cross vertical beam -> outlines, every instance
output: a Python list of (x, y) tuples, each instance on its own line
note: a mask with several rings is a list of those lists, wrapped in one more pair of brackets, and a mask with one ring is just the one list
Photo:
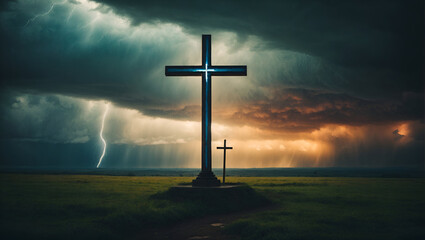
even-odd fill
[(210, 35), (202, 35), (202, 66), (205, 70), (205, 72), (202, 76), (202, 126), (202, 171), (211, 171), (212, 167), (211, 161), (212, 157), (211, 152), (211, 105), (211, 74), (208, 70), (211, 63), (211, 42)]
[(226, 161), (226, 150), (229, 149), (233, 149), (233, 147), (227, 147), (226, 144), (226, 139), (224, 139), (224, 146), (222, 147), (217, 147), (217, 149), (222, 149), (224, 150), (223, 163), (223, 181), (222, 183), (224, 186), (225, 182), (225, 177)]
[(213, 66), (211, 60), (211, 35), (202, 35), (202, 66), (165, 66), (165, 76), (202, 76), (202, 142), (201, 171), (197, 178), (191, 183), (195, 186), (216, 186), (220, 184), (219, 180), (215, 176), (212, 171), (212, 166), (211, 162), (212, 158), (211, 153), (211, 129), (212, 105), (211, 100), (212, 76), (247, 76), (247, 66)]

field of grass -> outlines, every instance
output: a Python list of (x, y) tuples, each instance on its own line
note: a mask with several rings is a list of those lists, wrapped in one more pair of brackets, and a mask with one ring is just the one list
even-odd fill
[[(203, 202), (187, 199), (168, 199), (162, 195), (168, 188), (177, 184), (191, 181), (192, 177), (139, 177), (84, 175), (41, 175), (19, 174), (0, 174), (1, 193), (0, 208), (0, 235), (6, 239), (130, 239), (136, 234), (154, 228), (169, 226), (181, 221), (211, 214), (228, 212), (230, 208), (223, 208), (219, 206), (208, 206), (209, 202)], [(276, 206), (273, 210), (257, 213), (247, 218), (238, 220), (222, 229), (227, 233), (238, 235), (245, 239), (425, 239), (425, 179), (381, 178), (261, 177), (229, 177), (228, 182), (244, 182), (268, 199)], [(229, 203), (234, 210), (239, 210), (237, 205)]]
[(244, 239), (376, 239), (425, 239), (425, 179), (355, 178), (243, 178), (237, 180), (247, 182), (260, 192), (279, 204), (280, 208), (277, 210), (258, 214), (251, 218), (239, 220), (224, 230), (230, 233), (240, 233)]

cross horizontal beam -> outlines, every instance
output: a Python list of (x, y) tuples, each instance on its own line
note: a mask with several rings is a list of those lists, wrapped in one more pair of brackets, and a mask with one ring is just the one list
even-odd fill
[(247, 66), (210, 66), (206, 68), (202, 66), (165, 66), (165, 76), (201, 76), (207, 72), (213, 76), (247, 76)]
[(233, 147), (217, 147), (217, 149), (233, 149)]

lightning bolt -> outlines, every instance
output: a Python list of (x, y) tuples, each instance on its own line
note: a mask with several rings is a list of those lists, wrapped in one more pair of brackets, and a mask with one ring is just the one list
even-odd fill
[(97, 168), (99, 168), (103, 158), (104, 158), (106, 150), (107, 144), (106, 145), (106, 140), (104, 139), (103, 134), (105, 119), (107, 115), (109, 108), (109, 104), (106, 104), (105, 109), (102, 120), (100, 133), (99, 135), (103, 144), (103, 151), (100, 157), (98, 164), (97, 163)]
[(40, 17), (46, 16), (50, 14), (56, 5), (61, 5), (66, 3), (68, 1), (66, 0), (65, 0), (62, 2), (56, 3), (58, 2), (53, 3), (48, 11), (44, 13), (35, 15), (33, 18), (29, 19), (25, 25), (24, 26), (24, 27), (28, 25), (29, 23), (34, 21), (35, 20)]

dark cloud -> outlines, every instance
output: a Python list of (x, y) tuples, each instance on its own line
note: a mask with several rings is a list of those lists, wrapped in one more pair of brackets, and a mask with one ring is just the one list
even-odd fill
[[(200, 52), (200, 33), (213, 33), (215, 44), (221, 44), (228, 54), (219, 60), (248, 65), (248, 78), (227, 81), (214, 78), (214, 122), (265, 129), (279, 134), (286, 132), (307, 134), (326, 125), (373, 126), (386, 126), (378, 131), (369, 131), (371, 141), (364, 143), (345, 142), (348, 147), (335, 150), (336, 165), (384, 166), (386, 158), (393, 165), (403, 165), (402, 159), (411, 158), (407, 165), (420, 165), (423, 160), (424, 122), (424, 78), (423, 73), (424, 55), (424, 1), (268, 1), (166, 1), (104, 0), (102, 5), (90, 10), (80, 8), (83, 4), (73, 0), (55, 5), (47, 16), (34, 18), (52, 8), (50, 1), (1, 1), (0, 6), (0, 79), (1, 147), (2, 165), (12, 165), (15, 158), (27, 164), (32, 153), (38, 154), (34, 161), (46, 165), (54, 164), (57, 157), (66, 164), (78, 163), (82, 166), (94, 166), (97, 158), (99, 144), (93, 139), (97, 136), (100, 111), (84, 112), (88, 100), (109, 100), (116, 106), (138, 110), (149, 116), (173, 119), (200, 121), (200, 81), (184, 78), (164, 79), (164, 65), (198, 63)], [(133, 166), (139, 157), (146, 157), (149, 166), (171, 166), (167, 160), (155, 165), (154, 161), (175, 156), (186, 157), (175, 145), (169, 153), (161, 146), (134, 146), (124, 140), (125, 144), (112, 144), (113, 166), (122, 166), (120, 156), (127, 155), (128, 166)], [(408, 134), (402, 138), (400, 131), (393, 133), (396, 123), (408, 122)], [(394, 136), (401, 142), (412, 138), (411, 143), (403, 145), (393, 154), (386, 149), (395, 149)], [(118, 17), (96, 21), (96, 13), (117, 13)], [(161, 142), (169, 137), (147, 132), (143, 134)], [(118, 132), (123, 130), (119, 119), (109, 124)], [(127, 16), (133, 24), (120, 23), (119, 16)], [(330, 140), (333, 145), (341, 144), (342, 139)], [(383, 133), (388, 134), (385, 141), (378, 138)], [(83, 163), (84, 155), (90, 158), (89, 163)], [(275, 154), (276, 161), (281, 159)]]
[(5, 140), (10, 139), (19, 141), (38, 142), (63, 143), (84, 143), (88, 141), (98, 134), (99, 128), (98, 124), (100, 120), (99, 118), (101, 114), (100, 109), (95, 109), (88, 111), (83, 101), (76, 101), (75, 99), (53, 95), (41, 95), (21, 94), (14, 92), (2, 91), (2, 101), (0, 107), (0, 128), (1, 132), (0, 139)]
[[(351, 95), (354, 102), (357, 98), (375, 99), (372, 105), (390, 106), (394, 100), (405, 103), (406, 94), (420, 94), (423, 90), (422, 66), (423, 62), (423, 1), (403, 1), (270, 1), (254, 2), (219, 1), (209, 2), (187, 1), (180, 3), (173, 1), (107, 1), (95, 11), (107, 12), (111, 9), (115, 12), (129, 16), (135, 25), (142, 23), (176, 23), (183, 26), (185, 30), (198, 35), (202, 32), (226, 30), (236, 33), (238, 43), (234, 46), (243, 46), (249, 35), (259, 36), (260, 41), (249, 46), (253, 51), (270, 48), (292, 50), (317, 57), (319, 60), (300, 55), (294, 55), (283, 59), (275, 58), (270, 60), (284, 62), (294, 62), (288, 66), (282, 66), (271, 61), (262, 64), (267, 56), (249, 62), (250, 75), (254, 75), (253, 87), (275, 85), (282, 82), (282, 87), (311, 88)], [(70, 8), (58, 4), (47, 18), (24, 28), (26, 22), (35, 15), (20, 2), (11, 1), (2, 4), (1, 82), (4, 88), (23, 89), (27, 91), (57, 93), (94, 99), (108, 99), (122, 106), (137, 109), (150, 115), (193, 120), (197, 107), (193, 106), (199, 91), (193, 92), (193, 87), (179, 86), (179, 81), (169, 80), (164, 85), (162, 69), (164, 65), (185, 55), (183, 47), (171, 45), (176, 35), (166, 32), (142, 42), (122, 40), (122, 36), (105, 33), (106, 25), (93, 30), (82, 21), (83, 16), (76, 16), (70, 24), (62, 20), (70, 17)], [(242, 102), (261, 100), (270, 93), (259, 94), (252, 89), (248, 94), (244, 92), (235, 94), (240, 106)], [(272, 65), (277, 69), (290, 67), (271, 76), (260, 68)], [(52, 5), (48, 1), (43, 4), (32, 4), (38, 13), (43, 13)], [(336, 117), (334, 121), (350, 120), (342, 111), (335, 113), (331, 111), (327, 115)], [(417, 103), (403, 105), (409, 115), (424, 101), (420, 98)], [(288, 112), (294, 119), (300, 113)], [(272, 98), (268, 104), (276, 104)], [(151, 34), (146, 32), (141, 37)]]
[(196, 120), (201, 121), (199, 113), (201, 112), (201, 105), (187, 105), (182, 108), (170, 109), (161, 109), (157, 108), (151, 109), (145, 109), (144, 112), (145, 114), (155, 116), (167, 118), (177, 119), (190, 120)]
[[(400, 93), (407, 91), (416, 92), (423, 90), (423, 1), (265, 1), (257, 2), (217, 1), (211, 2), (187, 1), (183, 3), (172, 1), (108, 1), (103, 2), (102, 13), (110, 6), (115, 12), (129, 16), (134, 24), (148, 23), (177, 23), (196, 35), (204, 32), (225, 30), (235, 32), (239, 41), (235, 46), (242, 46), (248, 35), (258, 36), (261, 41), (251, 48), (255, 49), (268, 48), (293, 50), (318, 57), (335, 66), (339, 66), (340, 70), (327, 69), (320, 81), (320, 85), (314, 84), (308, 87), (330, 88), (334, 85), (340, 85), (338, 90), (369, 97), (376, 96), (399, 97)], [(151, 102), (160, 103), (162, 99), (156, 96), (160, 90), (146, 78), (152, 68), (167, 64), (166, 60), (172, 54), (184, 55), (177, 47), (170, 44), (174, 38), (172, 33), (164, 34), (156, 40), (160, 43), (144, 47), (143, 52), (135, 50), (138, 44), (122, 43), (119, 38), (109, 36), (99, 31), (91, 33), (96, 40), (90, 45), (82, 46), (85, 28), (76, 31), (78, 27), (51, 20), (40, 32), (21, 28), (34, 13), (24, 12), (17, 7), (21, 3), (9, 2), (2, 18), (2, 81), (10, 85), (32, 88), (48, 88), (50, 82), (61, 80), (69, 85), (53, 86), (54, 90), (69, 93), (85, 93), (97, 97), (114, 97), (112, 89), (121, 88), (127, 92), (127, 101), (131, 98), (138, 102)], [(51, 15), (62, 21), (68, 17), (69, 11), (63, 6), (56, 6)], [(41, 13), (50, 7), (50, 3), (31, 5)], [(329, 82), (336, 74), (344, 74), (341, 83)], [(124, 87), (129, 85), (143, 87), (146, 91), (136, 92), (134, 87)], [(306, 71), (312, 70), (301, 66)], [(308, 74), (301, 78), (309, 78)]]
[[(33, 19), (36, 14), (44, 14), (52, 5), (48, 2), (42, 2), (38, 4), (21, 2), (9, 2), (8, 7), (0, 14), (2, 21), (0, 28), (1, 33), (0, 74), (2, 88), (35, 93), (56, 93), (92, 99), (107, 99), (119, 105), (140, 110), (151, 107), (172, 106), (179, 107), (194, 95), (190, 90), (190, 87), (180, 86), (178, 81), (168, 81), (166, 85), (159, 82), (164, 79), (163, 68), (167, 61), (170, 61), (183, 50), (171, 46), (163, 36), (169, 29), (162, 29), (149, 26), (141, 33), (130, 34), (110, 31), (109, 25), (115, 22), (96, 23), (95, 15), (96, 11), (105, 12), (102, 7), (91, 10), (72, 10), (74, 3), (57, 4), (49, 14), (28, 23), (28, 19)], [(125, 29), (131, 31), (136, 31), (136, 29)]]
[(274, 93), (267, 99), (256, 102), (251, 102), (234, 113), (230, 119), (225, 119), (230, 123), (235, 123), (251, 125), (266, 129), (293, 131), (312, 131), (328, 124), (341, 124), (355, 126), (371, 124), (387, 124), (404, 121), (422, 120), (424, 112), (423, 94), (418, 94), (406, 93), (405, 98), (401, 101), (380, 101), (357, 98), (344, 94), (302, 89), (277, 89), (269, 91)]
[(101, 1), (111, 6), (116, 12), (130, 16), (135, 24), (160, 21), (177, 23), (198, 34), (205, 32), (217, 30), (224, 30), (236, 32), (243, 40), (248, 35), (255, 35), (261, 37), (263, 47), (293, 50), (321, 58), (334, 64), (353, 70), (346, 86), (346, 90), (369, 96), (393, 96), (405, 91), (423, 92), (424, 28), (424, 1), (418, 1), (275, 1), (271, 0), (261, 1), (218, 1), (202, 2), (194, 0), (185, 2), (167, 1), (106, 0)]
[[(269, 93), (258, 94), (256, 87), (280, 84), (291, 87), (327, 90), (348, 94), (357, 98), (396, 99), (401, 101), (405, 92), (417, 93), (423, 92), (422, 66), (423, 62), (423, 19), (422, 2), (380, 1), (365, 2), (351, 1), (338, 2), (318, 1), (268, 1), (256, 2), (218, 1), (203, 3), (196, 1), (177, 2), (173, 1), (101, 1), (105, 4), (91, 11), (107, 12), (111, 10), (119, 14), (129, 16), (135, 25), (143, 23), (174, 23), (183, 26), (184, 30), (196, 35), (206, 32), (216, 32), (219, 36), (221, 30), (235, 32), (237, 41), (232, 47), (248, 44), (254, 59), (247, 61), (253, 89), (248, 92), (239, 92), (227, 95), (226, 100), (233, 101), (229, 96), (235, 96), (239, 103), (263, 97)], [(7, 8), (3, 7), (1, 31), (2, 35), (1, 54), (1, 80), (3, 88), (12, 88), (51, 93), (57, 93), (94, 99), (107, 99), (125, 107), (136, 109), (154, 116), (167, 116), (190, 119), (194, 117), (193, 106), (199, 98), (199, 91), (193, 91), (195, 85), (180, 85), (181, 81), (164, 79), (163, 66), (173, 62), (185, 61), (186, 51), (191, 46), (178, 41), (188, 41), (166, 30), (156, 29), (159, 33), (143, 32), (138, 36), (143, 40), (125, 39), (138, 31), (134, 28), (127, 36), (108, 33), (108, 25), (100, 25), (95, 28), (88, 25), (92, 20), (84, 20), (84, 16), (76, 15), (69, 22), (63, 21), (71, 16), (73, 2), (67, 5), (57, 5), (48, 17), (38, 19), (25, 27), (25, 23), (37, 13), (42, 13), (51, 7), (51, 3), (25, 5), (21, 2), (7, 2)], [(281, 50), (292, 50), (302, 53), (271, 58), (260, 53), (266, 49)], [(249, 43), (247, 36), (258, 36), (260, 40)], [(29, 5), (36, 10), (31, 11)]]

